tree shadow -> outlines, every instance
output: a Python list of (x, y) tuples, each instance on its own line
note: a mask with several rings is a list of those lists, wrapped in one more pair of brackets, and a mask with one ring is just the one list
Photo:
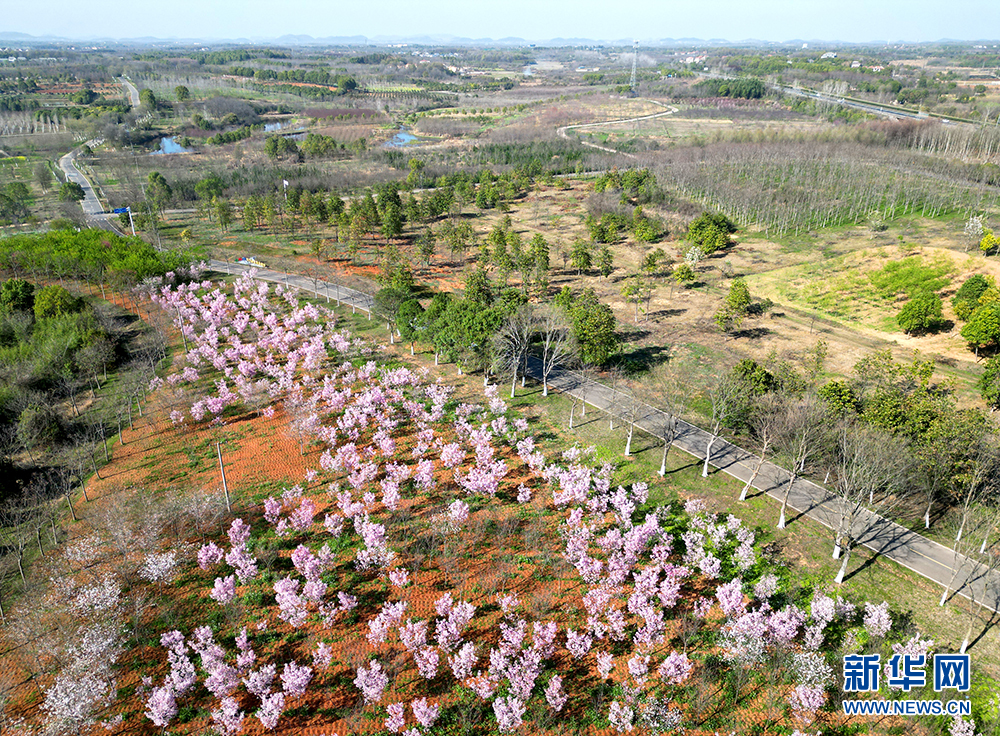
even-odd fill
[(688, 463), (672, 469), (668, 470), (667, 473), (669, 475), (685, 470), (699, 467), (703, 461), (695, 459)]
[(980, 640), (984, 638), (986, 634), (1000, 622), (1000, 614), (991, 610), (989, 618), (985, 621), (982, 629), (976, 637), (970, 641), (967, 647), (967, 651), (975, 647)]
[(760, 339), (772, 333), (772, 331), (766, 327), (755, 327), (751, 328), (743, 329), (729, 333), (735, 338)]
[(675, 317), (687, 313), (687, 308), (678, 308), (676, 309), (663, 309), (648, 313), (648, 317)]
[(621, 368), (625, 375), (633, 377), (647, 373), (656, 366), (668, 362), (671, 356), (671, 349), (669, 345), (649, 345), (621, 354), (613, 361), (612, 365)]

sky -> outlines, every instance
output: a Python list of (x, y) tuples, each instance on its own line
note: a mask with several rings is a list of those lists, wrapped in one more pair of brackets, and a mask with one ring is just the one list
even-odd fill
[(382, 0), (378, 2), (327, 0), (174, 0), (169, 3), (122, 3), (118, 0), (48, 0), (38, 4), (21, 0), (4, 0), (0, 30), (75, 38), (99, 37), (126, 38), (149, 36), (161, 38), (275, 38), (284, 34), (324, 36), (411, 36), (427, 34), (480, 38), (518, 37), (533, 41), (553, 38), (630, 39), (683, 38), (783, 41), (794, 39), (858, 42), (885, 41), (983, 40), (1000, 38), (1000, 0), (689, 0), (632, 0), (627, 2), (548, 0), (463, 0)]

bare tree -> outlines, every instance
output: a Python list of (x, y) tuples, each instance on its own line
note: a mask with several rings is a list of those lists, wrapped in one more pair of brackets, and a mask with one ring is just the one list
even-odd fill
[(579, 403), (581, 410), (581, 416), (585, 416), (587, 396), (592, 387), (592, 383), (594, 380), (594, 372), (592, 368), (588, 366), (580, 366), (574, 373), (576, 381), (569, 393), (571, 404), (571, 409), (569, 417), (569, 429), (573, 429), (574, 425), (573, 423), (577, 406)]
[(813, 395), (807, 394), (800, 399), (786, 402), (777, 417), (777, 425), (774, 434), (775, 443), (784, 461), (789, 465), (789, 475), (779, 515), (778, 528), (785, 528), (788, 499), (795, 481), (804, 469), (806, 461), (816, 450), (822, 439), (828, 418), (820, 401)]
[(997, 438), (986, 435), (982, 435), (973, 439), (967, 471), (959, 475), (960, 486), (959, 505), (959, 524), (956, 535), (956, 543), (961, 541), (968, 522), (974, 517), (978, 506), (988, 497), (993, 496), (996, 492), (997, 477), (1000, 472), (1000, 458), (995, 443)]
[(622, 411), (622, 416), (627, 423), (628, 427), (626, 444), (624, 452), (625, 457), (631, 456), (631, 445), (637, 420), (638, 420), (646, 407), (639, 399), (630, 386), (627, 386), (621, 393), (622, 398), (620, 404)]
[(708, 391), (708, 397), (711, 403), (711, 430), (706, 446), (702, 477), (707, 477), (712, 448), (719, 436), (720, 431), (725, 422), (736, 410), (742, 397), (741, 393), (745, 391), (743, 383), (728, 372), (718, 377)]
[(545, 307), (541, 312), (537, 321), (537, 326), (542, 352), (541, 360), (542, 370), (543, 396), (548, 396), (548, 381), (550, 376), (555, 369), (569, 364), (575, 360), (578, 350), (576, 343), (563, 311), (550, 307)]
[(995, 532), (997, 523), (1000, 519), (1000, 508), (993, 497), (992, 503), (979, 505), (969, 519), (962, 519), (957, 522), (965, 528), (965, 533), (954, 545), (951, 575), (943, 590), (939, 603), (943, 607), (952, 591), (968, 598), (970, 602), (967, 625), (960, 651), (965, 653), (970, 643), (973, 629), (987, 605), (995, 609), (1000, 601), (1000, 591), (996, 586), (996, 573), (1000, 563), (1000, 556), (987, 544)]
[(662, 478), (666, 473), (666, 463), (669, 450), (676, 437), (678, 420), (677, 413), (682, 403), (681, 398), (682, 394), (679, 380), (669, 363), (659, 365), (653, 370), (648, 381), (644, 385), (644, 394), (647, 398), (659, 411), (656, 423), (659, 435), (663, 442), (663, 448), (660, 468), (658, 472)]
[(745, 501), (749, 490), (756, 480), (772, 446), (781, 424), (786, 406), (786, 403), (780, 395), (773, 392), (768, 392), (754, 399), (752, 404), (749, 422), (751, 430), (760, 444), (760, 449), (754, 469), (741, 491), (739, 501)]
[(833, 558), (843, 560), (834, 582), (842, 583), (847, 570), (852, 550), (857, 544), (872, 541), (880, 532), (885, 533), (891, 528), (884, 518), (886, 514), (906, 500), (912, 488), (909, 477), (912, 464), (912, 457), (906, 441), (876, 428), (843, 420), (837, 427), (836, 472), (835, 492), (837, 496), (836, 510), (839, 518), (836, 526)]
[(0, 542), (7, 553), (15, 562), (22, 584), (27, 586), (24, 564), (24, 558), (31, 539), (31, 505), (27, 503), (24, 496), (19, 496), (12, 499), (8, 499), (0, 509)]
[(609, 370), (609, 374), (611, 381), (611, 397), (608, 409), (609, 427), (609, 431), (614, 430), (614, 419), (616, 411), (620, 401), (618, 387), (625, 377), (620, 367), (616, 366)]
[(536, 321), (532, 307), (528, 305), (524, 305), (508, 317), (494, 339), (494, 364), (495, 372), (500, 375), (509, 373), (512, 377), (510, 398), (514, 399), (518, 373), (521, 369), (536, 328)]
[(952, 487), (969, 459), (970, 442), (975, 445), (975, 436), (982, 433), (982, 427), (974, 423), (965, 421), (962, 413), (949, 413), (934, 421), (928, 429), (922, 433), (918, 445), (913, 449), (918, 465), (925, 504), (924, 521), (925, 529), (929, 529), (931, 524), (931, 514), (936, 500), (947, 490)]

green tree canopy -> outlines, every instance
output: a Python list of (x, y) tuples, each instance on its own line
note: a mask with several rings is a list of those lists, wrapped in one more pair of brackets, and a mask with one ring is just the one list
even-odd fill
[(686, 239), (700, 247), (706, 255), (729, 246), (732, 242), (730, 235), (736, 232), (736, 226), (723, 214), (705, 212), (690, 223)]
[(0, 284), (0, 312), (13, 312), (18, 311), (27, 312), (32, 310), (34, 303), (34, 285), (20, 278), (11, 278)]
[(941, 298), (933, 292), (924, 292), (916, 295), (905, 304), (897, 316), (897, 321), (901, 329), (908, 334), (923, 334), (938, 329), (943, 321), (942, 304)]
[(1000, 356), (993, 356), (985, 363), (985, 371), (978, 384), (983, 398), (987, 405), (992, 410), (1000, 409)]
[(580, 347), (580, 356), (584, 363), (598, 365), (605, 364), (619, 348), (620, 340), (617, 333), (617, 321), (610, 307), (600, 302), (592, 289), (587, 289), (576, 299), (571, 301), (573, 293), (569, 292), (569, 299), (557, 298), (557, 303), (568, 304), (568, 310), (573, 333)]
[(988, 347), (1000, 344), (1000, 303), (987, 303), (980, 306), (972, 313), (967, 323), (961, 330), (961, 336), (976, 350), (977, 354), (980, 347)]
[(82, 186), (75, 182), (70, 181), (62, 184), (59, 193), (59, 200), (66, 202), (78, 202), (84, 200), (86, 195)]
[(35, 317), (40, 320), (52, 317), (59, 317), (80, 311), (84, 303), (61, 286), (53, 284), (40, 289), (35, 297), (33, 306)]
[(952, 299), (952, 304), (956, 314), (961, 320), (968, 320), (972, 313), (979, 304), (980, 297), (993, 285), (992, 277), (981, 274), (974, 274), (968, 278), (956, 292)]
[(224, 190), (224, 182), (219, 176), (214, 173), (204, 177), (195, 184), (195, 194), (200, 200), (211, 201), (213, 197), (222, 197)]

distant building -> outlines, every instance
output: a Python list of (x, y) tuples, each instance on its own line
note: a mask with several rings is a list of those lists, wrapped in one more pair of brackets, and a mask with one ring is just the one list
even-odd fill
[(838, 55), (837, 52), (825, 52), (825, 53), (821, 55), (820, 59), (828, 59), (837, 58)]

